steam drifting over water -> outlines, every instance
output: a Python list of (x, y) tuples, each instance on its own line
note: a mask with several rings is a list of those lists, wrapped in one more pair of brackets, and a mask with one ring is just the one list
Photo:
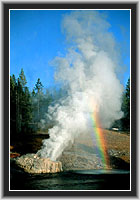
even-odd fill
[(103, 128), (109, 128), (115, 120), (120, 119), (123, 114), (121, 110), (121, 100), (123, 89), (123, 87), (117, 77), (116, 72), (117, 68), (119, 67), (118, 62), (119, 57), (116, 44), (113, 35), (108, 30), (109, 26), (110, 26), (105, 17), (100, 13), (96, 11), (73, 11), (71, 14), (65, 15), (63, 19), (62, 26), (63, 30), (66, 35), (66, 38), (70, 47), (67, 50), (67, 55), (64, 57), (56, 57), (53, 61), (53, 65), (56, 67), (55, 80), (61, 82), (64, 88), (67, 89), (67, 96), (54, 106), (50, 106), (47, 116), (47, 121), (55, 121), (55, 125), (53, 128), (49, 129), (50, 139), (44, 140), (43, 143), (42, 149), (38, 151), (38, 155), (42, 157), (48, 157), (52, 160), (57, 160), (64, 150), (69, 144), (73, 143), (75, 138), (81, 136), (81, 135), (90, 133), (93, 128), (90, 119), (89, 119), (92, 113), (97, 113)]

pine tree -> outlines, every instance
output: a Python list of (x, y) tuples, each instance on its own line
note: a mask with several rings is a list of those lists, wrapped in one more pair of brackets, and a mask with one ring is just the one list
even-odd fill
[[(29, 119), (25, 119), (23, 115), (23, 111), (24, 112), (26, 111), (24, 110), (26, 106), (25, 105), (29, 103), (27, 102), (26, 101), (26, 96), (25, 91), (27, 82), (24, 72), (23, 68), (22, 68), (20, 73), (19, 76), (17, 83), (17, 121), (16, 119), (17, 123), (17, 132), (24, 132), (25, 128), (25, 124), (24, 122)], [(27, 124), (26, 125), (27, 127)]]
[(33, 89), (32, 93), (32, 97), (35, 97), (36, 93), (35, 95), (35, 90)]
[(22, 129), (24, 133), (29, 132), (30, 127), (29, 125), (32, 119), (32, 106), (31, 97), (28, 87), (26, 87), (25, 86), (23, 95), (22, 98), (23, 98), (22, 105)]
[(27, 83), (25, 75), (23, 69), (21, 69), (21, 72), (18, 79), (16, 79), (14, 75), (10, 76), (10, 119), (11, 123), (10, 125), (11, 129), (11, 133), (15, 132), (16, 134), (28, 132), (29, 130), (29, 123), (31, 122), (32, 116), (32, 109), (30, 92), (26, 86)]
[(121, 109), (123, 112), (123, 116), (120, 120), (116, 120), (113, 124), (112, 127), (116, 127), (122, 130), (126, 130), (129, 131), (130, 129), (130, 77), (127, 82), (125, 90), (122, 97), (122, 104)]
[(37, 116), (38, 120), (37, 119), (38, 123), (38, 129), (39, 127), (39, 122), (41, 117), (40, 114), (40, 108), (41, 100), (43, 96), (43, 86), (40, 80), (40, 79), (39, 77), (35, 85), (35, 88), (37, 100), (37, 114), (38, 118)]
[(124, 113), (124, 115), (122, 119), (121, 120), (123, 129), (131, 130), (130, 129), (130, 77), (127, 82), (127, 83), (124, 95), (123, 96), (122, 110)]
[(41, 94), (43, 90), (43, 86), (40, 80), (40, 79), (39, 77), (35, 85), (35, 89), (37, 92), (37, 94)]
[(10, 129), (11, 135), (16, 135), (16, 89), (17, 85), (15, 76), (13, 75), (11, 76), (10, 77)]
[(24, 101), (22, 97), (23, 97), (23, 89), (19, 79), (18, 77), (17, 83), (16, 98), (16, 129), (17, 133), (20, 133), (21, 131), (22, 115), (22, 105), (23, 101)]
[(23, 89), (25, 87), (27, 83), (26, 78), (22, 67), (20, 74), (19, 75), (19, 80), (22, 87)]
[(18, 100), (19, 112), (19, 129), (20, 127), (19, 132), (23, 131), (22, 132), (24, 133), (29, 132), (30, 127), (29, 126), (30, 123), (32, 119), (32, 109), (31, 98), (29, 90), (27, 86), (26, 85), (27, 83), (25, 75), (23, 69), (21, 69), (21, 72), (18, 79), (18, 96), (19, 102)]

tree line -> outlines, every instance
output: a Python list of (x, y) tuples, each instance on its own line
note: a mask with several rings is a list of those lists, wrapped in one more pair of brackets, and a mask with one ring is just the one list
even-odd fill
[(39, 124), (40, 120), (44, 118), (44, 113), (48, 112), (48, 107), (51, 103), (53, 100), (52, 96), (49, 91), (46, 88), (45, 92), (42, 84), (39, 78), (38, 78), (36, 83), (34, 89), (30, 92), (27, 86), (27, 81), (23, 70), (22, 68), (18, 78), (16, 79), (15, 75), (10, 76), (10, 131), (12, 135), (22, 133), (36, 132), (39, 128)]
[[(38, 78), (34, 88), (31, 92), (28, 88), (27, 85), (27, 81), (23, 70), (22, 68), (18, 78), (16, 78), (14, 74), (10, 76), (10, 131), (11, 135), (17, 135), (21, 133), (29, 133), (38, 131), (40, 128), (40, 120), (44, 118), (44, 114), (48, 112), (48, 106), (54, 102), (57, 98), (59, 98), (64, 95), (64, 91), (59, 90), (52, 93), (48, 90), (50, 89), (45, 89), (42, 84), (40, 78)], [(124, 115), (122, 119), (116, 121), (113, 125), (114, 126), (119, 128), (120, 129), (125, 130), (129, 130), (130, 128), (130, 79), (129, 77), (122, 99), (122, 110), (124, 113)]]
[(112, 127), (116, 127), (120, 130), (125, 131), (130, 131), (130, 79), (129, 77), (126, 85), (125, 90), (122, 97), (122, 102), (121, 109), (123, 112), (123, 116), (120, 120), (116, 120), (113, 125)]

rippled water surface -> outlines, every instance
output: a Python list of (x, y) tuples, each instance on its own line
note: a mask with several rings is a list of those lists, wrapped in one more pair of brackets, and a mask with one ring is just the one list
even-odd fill
[(54, 174), (38, 174), (34, 175), (26, 173), (20, 169), (11, 167), (10, 189), (13, 190), (129, 190), (130, 188), (130, 175), (129, 171), (125, 170), (80, 170), (65, 172)]

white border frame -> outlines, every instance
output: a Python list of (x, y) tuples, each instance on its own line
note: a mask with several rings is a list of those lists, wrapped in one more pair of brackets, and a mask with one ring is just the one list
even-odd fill
[[(13, 10), (29, 10), (27, 11), (32, 10), (62, 10), (60, 11), (65, 10), (65, 11), (68, 10), (74, 10), (72, 11), (79, 10), (91, 10), (89, 11), (94, 10), (129, 10), (130, 12), (130, 89), (131, 87), (131, 9), (9, 9), (9, 89), (10, 87), (10, 11)], [(17, 191), (81, 191), (79, 190), (10, 190), (10, 165), (9, 167), (9, 190), (10, 192)], [(9, 166), (10, 164), (10, 88), (9, 90)], [(130, 190), (81, 190), (84, 191), (116, 191), (114, 192), (121, 191), (131, 191), (131, 172), (130, 175)], [(130, 121), (130, 173), (131, 171), (131, 119)], [(130, 101), (131, 99), (131, 89), (130, 91)], [(131, 108), (130, 110), (130, 120), (131, 118)], [(81, 2), (82, 4), (82, 1)]]

